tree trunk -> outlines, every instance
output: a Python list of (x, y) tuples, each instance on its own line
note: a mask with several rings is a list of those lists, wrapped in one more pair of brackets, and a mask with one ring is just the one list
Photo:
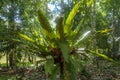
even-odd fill
[(113, 12), (111, 13), (113, 13), (112, 18), (113, 16), (112, 21), (112, 26), (114, 30), (113, 31), (113, 40), (112, 44), (111, 55), (110, 56), (115, 59), (118, 59), (120, 56), (118, 53), (119, 53), (119, 45), (120, 41), (118, 40), (117, 40), (120, 36), (119, 32), (120, 34), (120, 27), (119, 22), (120, 24), (119, 20), (120, 19), (115, 17), (119, 15), (117, 15), (118, 11), (117, 10), (113, 8)]
[[(17, 12), (15, 12), (17, 8), (16, 9), (15, 2), (13, 1), (11, 1), (11, 4), (9, 9), (8, 22), (9, 26), (8, 24), (8, 29), (12, 31), (15, 31), (15, 13)], [(8, 57), (9, 55), (9, 60), (8, 58), (9, 62), (9, 65), (12, 69), (14, 65), (14, 61), (13, 56), (14, 56), (13, 51), (11, 51), (14, 47), (15, 49), (15, 45), (16, 45), (13, 40), (10, 39), (16, 36), (15, 35), (11, 35), (9, 40), (8, 41), (10, 45), (11, 50), (10, 51)]]
[(14, 64), (13, 58), (13, 54), (14, 53), (10, 52), (9, 57), (9, 64), (10, 68), (13, 68)]

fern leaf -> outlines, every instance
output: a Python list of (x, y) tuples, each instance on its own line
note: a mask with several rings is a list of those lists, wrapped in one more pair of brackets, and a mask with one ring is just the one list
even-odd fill
[(59, 46), (62, 52), (62, 54), (66, 62), (68, 62), (70, 50), (70, 48), (67, 42), (61, 42), (60, 41)]
[(56, 27), (56, 31), (58, 36), (60, 39), (60, 40), (64, 40), (64, 36), (63, 27), (63, 17), (59, 17), (58, 22)]
[(30, 42), (34, 43), (35, 41), (26, 35), (19, 33), (18, 35), (22, 38)]
[(65, 23), (64, 30), (65, 34), (69, 34), (70, 31), (72, 27), (72, 22), (80, 6), (80, 2), (78, 2), (74, 7), (68, 16), (68, 18), (67, 18)]
[(46, 34), (46, 36), (47, 36), (51, 39), (53, 39), (53, 35), (54, 36), (52, 32), (53, 32), (52, 27), (51, 29), (50, 23), (49, 23), (47, 18), (41, 10), (38, 11), (38, 16), (41, 27), (43, 28)]
[(95, 52), (91, 50), (88, 51), (93, 54), (103, 58), (109, 61), (115, 62), (113, 59), (103, 54), (96, 52)]

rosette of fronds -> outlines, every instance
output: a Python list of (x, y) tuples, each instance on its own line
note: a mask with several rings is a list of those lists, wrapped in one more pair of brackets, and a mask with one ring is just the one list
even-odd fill
[(73, 8), (69, 14), (67, 18), (67, 19), (64, 20), (64, 18), (60, 16), (58, 19), (57, 23), (55, 28), (52, 27), (49, 22), (47, 17), (45, 15), (40, 9), (38, 12), (38, 18), (36, 17), (34, 17), (35, 22), (36, 22), (34, 26), (32, 27), (31, 32), (32, 33), (27, 34), (19, 33), (19, 35), (22, 39), (27, 40), (22, 42), (26, 44), (27, 44), (34, 53), (38, 53), (36, 54), (43, 59), (44, 59), (45, 63), (44, 64), (45, 71), (48, 76), (49, 79), (52, 80), (56, 80), (56, 75), (60, 75), (61, 80), (76, 80), (77, 73), (79, 65), (78, 63), (79, 61), (79, 57), (76, 50), (78, 50), (80, 43), (86, 39), (91, 32), (92, 31), (87, 31), (87, 32), (82, 34), (80, 29), (80, 24), (73, 29), (72, 28), (72, 24), (75, 16), (78, 11), (78, 10), (80, 6), (80, 2), (78, 2)]

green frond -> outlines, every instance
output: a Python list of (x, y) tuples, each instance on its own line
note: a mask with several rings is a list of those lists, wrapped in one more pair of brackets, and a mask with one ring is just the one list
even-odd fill
[(26, 35), (24, 34), (19, 33), (18, 36), (19, 36), (24, 39), (30, 42), (34, 43), (35, 41)]
[(68, 62), (70, 52), (70, 48), (68, 42), (64, 41), (65, 42), (61, 42), (60, 41), (59, 46), (62, 52), (62, 54), (66, 62)]
[(72, 44), (74, 44), (78, 39), (81, 34), (81, 28), (79, 23), (78, 25), (74, 31), (71, 31), (68, 38), (71, 40)]
[(58, 36), (60, 40), (64, 40), (64, 36), (63, 25), (63, 17), (59, 17), (56, 28), (57, 37)]
[(108, 60), (109, 61), (115, 62), (113, 59), (105, 55), (98, 52), (95, 52), (91, 50), (88, 50), (89, 52), (93, 54), (103, 58), (104, 59)]
[(114, 29), (105, 29), (97, 31), (97, 33), (104, 34), (109, 32), (113, 30)]
[(43, 29), (44, 28), (47, 32), (51, 33), (52, 31), (52, 27), (51, 29), (50, 23), (49, 23), (47, 18), (41, 10), (38, 11), (38, 16), (40, 23)]
[(50, 60), (46, 60), (46, 62), (44, 66), (45, 70), (45, 72), (48, 76), (48, 74), (52, 74), (52, 72), (54, 65), (54, 60), (52, 59), (48, 59)]
[(60, 69), (58, 64), (57, 64), (55, 65), (54, 66), (52, 71), (52, 75), (51, 75), (49, 80), (56, 80), (56, 75), (59, 73)]
[[(77, 73), (79, 66), (78, 67), (79, 64), (77, 60), (76, 61), (76, 57), (70, 56), (69, 62), (67, 63), (66, 64), (66, 72), (67, 70), (66, 76), (68, 73), (69, 76), (67, 77), (71, 78), (68, 80), (76, 80), (77, 78)], [(66, 80), (67, 80), (67, 79), (66, 78)]]
[(69, 33), (72, 28), (72, 22), (80, 6), (80, 2), (78, 2), (74, 7), (70, 13), (69, 14), (67, 18), (65, 23), (64, 30), (65, 34), (69, 34)]
[(53, 39), (53, 35), (54, 37), (52, 27), (50, 25), (50, 23), (49, 23), (47, 18), (41, 10), (38, 11), (38, 16), (40, 24), (44, 31), (45, 31), (46, 35), (47, 36), (51, 39)]
[(74, 34), (74, 38), (76, 38), (76, 41), (80, 35), (80, 31), (82, 30), (83, 26), (82, 25), (84, 24), (85, 20), (84, 18), (82, 19), (81, 20), (77, 26), (74, 30), (73, 32)]

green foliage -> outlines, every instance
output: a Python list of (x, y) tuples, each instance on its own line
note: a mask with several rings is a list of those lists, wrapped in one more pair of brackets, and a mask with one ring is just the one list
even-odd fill
[(58, 35), (58, 37), (62, 42), (64, 40), (64, 36), (63, 25), (63, 17), (59, 17), (56, 28), (56, 35)]
[(62, 52), (62, 54), (66, 62), (68, 62), (70, 52), (70, 48), (68, 43), (64, 41), (65, 42), (61, 42), (60, 41), (59, 46)]
[(17, 79), (13, 76), (7, 75), (0, 75), (0, 80), (15, 80)]
[[(26, 34), (20, 33), (17, 35), (23, 40), (25, 40), (24, 44), (26, 44), (28, 49), (29, 46), (29, 49), (35, 53), (36, 52), (38, 56), (44, 58), (45, 60), (44, 66), (46, 74), (48, 75), (50, 80), (54, 80), (56, 79), (56, 75), (60, 74), (61, 75), (61, 79), (66, 80), (76, 80), (76, 76), (78, 71), (79, 63), (77, 60), (79, 60), (79, 57), (75, 57), (76, 55), (79, 56), (78, 55), (77, 51), (80, 46), (81, 43), (85, 43), (83, 42), (89, 39), (87, 39), (89, 35), (89, 33), (92, 31), (88, 31), (84, 33), (82, 33), (81, 28), (84, 28), (88, 27), (87, 22), (91, 20), (86, 21), (87, 18), (81, 19), (80, 24), (79, 22), (78, 26), (74, 27), (73, 26), (74, 19), (76, 14), (77, 13), (80, 6), (80, 2), (78, 2), (73, 8), (66, 19), (64, 21), (64, 18), (60, 16), (58, 19), (58, 21), (55, 28), (52, 27), (54, 26), (51, 26), (48, 20), (48, 17), (40, 9), (38, 12), (38, 19), (34, 15), (35, 25), (36, 26), (32, 26), (31, 31), (32, 32), (27, 32)], [(103, 57), (103, 58), (108, 60), (113, 61), (115, 61), (108, 57), (103, 54), (98, 53), (91, 50), (88, 51), (88, 52), (98, 56)], [(97, 32), (101, 34), (105, 34), (112, 30), (106, 29), (105, 30), (99, 31)], [(92, 3), (91, 1), (86, 4), (90, 5)], [(87, 26), (83, 27), (82, 23), (83, 24)], [(83, 12), (82, 16), (84, 14), (84, 10)], [(84, 6), (86, 6), (85, 4)]]
[(45, 67), (45, 72), (48, 76), (48, 74), (52, 74), (52, 70), (54, 69), (54, 60), (52, 59), (48, 59), (50, 60), (46, 60), (44, 67)]
[(115, 62), (115, 60), (114, 60), (111, 58), (110, 58), (107, 56), (98, 52), (99, 51), (94, 52), (96, 51), (89, 50), (89, 52), (93, 54), (103, 58), (109, 61)]
[(31, 42), (34, 43), (35, 41), (27, 36), (28, 35), (21, 34), (19, 33), (18, 35), (26, 40)]
[[(64, 79), (66, 79), (65, 75), (67, 74), (63, 72), (68, 72), (70, 73), (66, 73), (71, 76), (69, 76), (70, 80), (74, 80), (76, 79), (77, 67), (76, 65), (77, 63), (74, 57), (75, 51), (74, 52), (73, 45), (75, 44), (71, 44), (72, 38), (70, 39), (71, 36), (69, 35), (76, 36), (76, 32), (78, 34), (80, 29), (79, 25), (75, 30), (75, 33), (72, 29), (72, 22), (76, 13), (77, 13), (78, 9), (80, 5), (80, 2), (78, 2), (72, 10), (69, 15), (65, 22), (65, 25), (64, 22), (63, 17), (60, 17), (57, 23), (57, 25), (55, 31), (53, 31), (52, 27), (51, 27), (47, 18), (44, 13), (40, 10), (38, 12), (38, 16), (40, 24), (40, 26), (35, 29), (35, 27), (32, 32), (34, 33), (33, 36), (39, 36), (41, 37), (37, 38), (38, 37), (34, 38), (40, 40), (39, 44), (35, 44), (37, 43), (36, 40), (32, 39), (32, 35), (31, 38), (24, 34), (20, 33), (19, 34), (18, 36), (23, 39), (29, 42), (28, 44), (32, 44), (31, 43), (37, 46), (39, 48), (35, 50), (39, 50), (41, 53), (41, 55), (44, 55), (44, 58), (51, 57), (52, 59), (48, 60), (50, 59), (46, 60), (46, 61), (44, 65), (46, 74), (51, 75), (50, 79), (53, 80), (53, 79), (55, 80), (55, 78), (58, 73), (55, 69), (58, 67), (58, 69), (57, 70), (61, 72), (60, 75), (64, 75)], [(41, 34), (38, 34), (39, 32), (38, 33), (39, 29)], [(76, 47), (76, 51), (77, 49), (79, 47)], [(31, 49), (33, 49), (34, 50), (33, 46)], [(83, 36), (81, 40), (84, 38)], [(41, 41), (42, 39), (43, 41), (42, 43)], [(47, 49), (43, 49), (43, 47), (45, 48)], [(49, 54), (49, 56), (47, 55), (45, 54)], [(71, 34), (69, 34), (70, 31), (71, 33)], [(36, 21), (38, 21), (37, 18)], [(76, 41), (78, 40), (76, 39), (75, 39)], [(41, 52), (43, 52), (44, 50), (44, 53)], [(72, 53), (73, 53), (74, 54), (70, 54)], [(76, 44), (78, 44), (77, 42)], [(42, 34), (44, 35), (41, 35)], [(67, 70), (64, 70), (65, 69)]]
[[(119, 57), (119, 48), (120, 40), (119, 42), (120, 30), (120, 26), (119, 28), (120, 19), (119, 21), (120, 15), (120, 0), (80, 0), (78, 3), (78, 0), (67, 0), (68, 2), (61, 0), (55, 1), (57, 0), (26, 0), (26, 2), (23, 0), (1, 0), (0, 7), (0, 51), (4, 51), (8, 54), (12, 52), (12, 56), (8, 55), (10, 59), (11, 56), (12, 61), (8, 61), (12, 63), (13, 59), (14, 59), (19, 62), (21, 61), (21, 56), (32, 56), (35, 54), (44, 60), (38, 62), (44, 63), (44, 65), (45, 71), (48, 76), (50, 80), (56, 80), (56, 75), (59, 75), (63, 77), (67, 80), (76, 80), (76, 75), (78, 71), (79, 63), (78, 59), (79, 60), (81, 60), (81, 57), (85, 56), (85, 58), (88, 58), (88, 54), (80, 52), (79, 56), (77, 51), (79, 47), (85, 47), (90, 50), (85, 52), (91, 53), (98, 56), (110, 61), (114, 62), (115, 61), (104, 54), (110, 55), (114, 57), (114, 55), (118, 55), (118, 59)], [(60, 12), (57, 9), (51, 12), (47, 9), (49, 4), (55, 5), (56, 9), (58, 7), (66, 8), (62, 11), (66, 11), (65, 12), (65, 16), (59, 16), (58, 21), (55, 27), (51, 26), (49, 21), (51, 17), (50, 15), (55, 16), (53, 15)], [(91, 29), (93, 28), (93, 23), (96, 23), (96, 33), (92, 33)], [(96, 1), (96, 9), (93, 8), (94, 1)], [(0, 57), (2, 57), (2, 53), (0, 53)], [(58, 4), (62, 3), (63, 2), (62, 6)], [(18, 66), (23, 65), (18, 63)], [(97, 21), (94, 21), (94, 17), (95, 19)], [(61, 15), (64, 15), (64, 14), (61, 13)], [(96, 18), (93, 16), (96, 15)], [(91, 35), (89, 38), (89, 34)], [(57, 12), (53, 13), (55, 11)], [(95, 9), (95, 14), (94, 12)]]
[(44, 13), (40, 10), (38, 12), (38, 16), (40, 23), (41, 26), (45, 32), (46, 36), (51, 39), (53, 39), (53, 35), (54, 37), (53, 32), (53, 31), (50, 25), (50, 23), (49, 23), (47, 18)]
[(74, 7), (68, 16), (65, 23), (64, 30), (65, 34), (67, 34), (68, 35), (72, 28), (72, 22), (80, 6), (80, 2), (78, 2)]
[(51, 75), (53, 76), (50, 76), (49, 80), (56, 80), (56, 76), (58, 75), (60, 69), (58, 63), (56, 66), (55, 64), (52, 70), (52, 74)]
[[(104, 30), (100, 30), (96, 32), (96, 36), (97, 40), (96, 38), (97, 44), (97, 46), (102, 49), (105, 49), (110, 48), (110, 43), (108, 43), (108, 39), (110, 36), (110, 34), (109, 33), (114, 30), (112, 29), (102, 29)], [(104, 44), (104, 45), (103, 46), (103, 44)]]
[(77, 73), (80, 66), (79, 65), (79, 60), (78, 62), (76, 58), (78, 57), (72, 56), (69, 58), (69, 61), (66, 65), (66, 70), (68, 70), (68, 73), (67, 73), (69, 76), (70, 80), (77, 80)]

